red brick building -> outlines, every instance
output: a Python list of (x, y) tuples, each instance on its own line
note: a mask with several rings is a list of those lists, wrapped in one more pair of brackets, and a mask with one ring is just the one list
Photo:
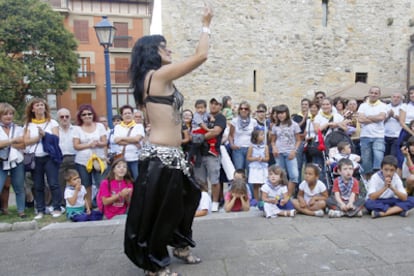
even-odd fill
[(102, 20), (102, 16), (106, 15), (109, 21), (113, 23), (117, 30), (115, 36), (113, 46), (109, 48), (112, 94), (112, 102), (113, 114), (116, 114), (119, 107), (125, 104), (135, 105), (133, 95), (129, 91), (129, 82), (127, 73), (129, 65), (131, 51), (134, 43), (140, 37), (149, 33), (153, 7), (153, 0), (48, 0), (47, 2), (52, 6), (54, 10), (60, 12), (64, 17), (64, 24), (74, 35), (78, 42), (79, 66), (78, 72), (75, 80), (64, 94), (59, 96), (49, 95), (48, 100), (53, 111), (66, 106), (75, 117), (77, 108), (82, 104), (91, 104), (99, 115), (106, 115), (106, 93), (104, 51), (96, 36), (94, 26)]

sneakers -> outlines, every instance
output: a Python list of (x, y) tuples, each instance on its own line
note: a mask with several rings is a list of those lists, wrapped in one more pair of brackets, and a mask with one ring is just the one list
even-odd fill
[(380, 212), (374, 210), (371, 212), (371, 216), (372, 218), (376, 218), (380, 217)]
[(250, 201), (250, 206), (252, 207), (256, 207), (258, 203), (256, 199), (252, 198)]
[(362, 217), (363, 215), (363, 211), (361, 210), (359, 210), (355, 216), (358, 217)]
[(343, 216), (345, 214), (342, 211), (338, 210), (329, 210), (328, 215), (329, 218), (338, 218)]
[(409, 214), (410, 210), (406, 210), (408, 211), (402, 211), (399, 215), (402, 217), (407, 217)]
[(260, 200), (257, 204), (257, 208), (261, 211), (265, 210), (264, 209), (264, 201)]
[(41, 212), (40, 212), (33, 218), (36, 220), (42, 219), (44, 214)]
[(51, 214), (53, 218), (57, 218), (61, 216), (62, 214), (62, 212), (58, 210), (55, 210), (54, 212), (53, 210)]
[(324, 214), (323, 210), (318, 210), (314, 212), (314, 215), (318, 217), (323, 217), (324, 215)]
[(296, 215), (296, 211), (297, 210), (293, 209), (289, 211), (289, 215), (287, 216), (291, 217), (294, 217)]
[(214, 202), (212, 203), (212, 207), (211, 211), (214, 212), (218, 212), (219, 208), (219, 202)]

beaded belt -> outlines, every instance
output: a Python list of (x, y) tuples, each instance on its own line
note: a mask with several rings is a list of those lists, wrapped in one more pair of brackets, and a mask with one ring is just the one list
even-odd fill
[(177, 169), (182, 170), (185, 175), (190, 176), (190, 164), (186, 161), (185, 156), (181, 148), (175, 147), (164, 146), (156, 145), (150, 143), (146, 143), (142, 148), (140, 153), (139, 160), (144, 160), (149, 158), (153, 158), (157, 157), (166, 167), (173, 169)]

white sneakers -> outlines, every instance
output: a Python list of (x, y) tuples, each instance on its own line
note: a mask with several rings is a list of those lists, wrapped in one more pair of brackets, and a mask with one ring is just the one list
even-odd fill
[(329, 210), (328, 215), (329, 218), (338, 218), (344, 216), (344, 212), (343, 212), (339, 210), (331, 210), (333, 209)]
[(40, 212), (33, 218), (36, 220), (42, 219), (44, 214), (41, 212)]
[(314, 212), (315, 216), (319, 217), (323, 217), (324, 215), (324, 211), (322, 210), (318, 210)]
[(211, 211), (214, 212), (218, 212), (219, 208), (219, 202), (214, 202), (212, 203), (212, 207)]

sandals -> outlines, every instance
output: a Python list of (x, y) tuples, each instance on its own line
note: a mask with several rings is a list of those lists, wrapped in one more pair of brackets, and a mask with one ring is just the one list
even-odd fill
[(165, 267), (165, 268), (156, 272), (149, 271), (145, 270), (144, 273), (147, 276), (180, 276), (182, 275), (176, 272), (171, 272), (168, 267)]
[(175, 248), (173, 251), (173, 256), (183, 261), (187, 264), (197, 264), (201, 263), (202, 260), (198, 257), (192, 254), (189, 247), (187, 246), (188, 247), (180, 248)]

